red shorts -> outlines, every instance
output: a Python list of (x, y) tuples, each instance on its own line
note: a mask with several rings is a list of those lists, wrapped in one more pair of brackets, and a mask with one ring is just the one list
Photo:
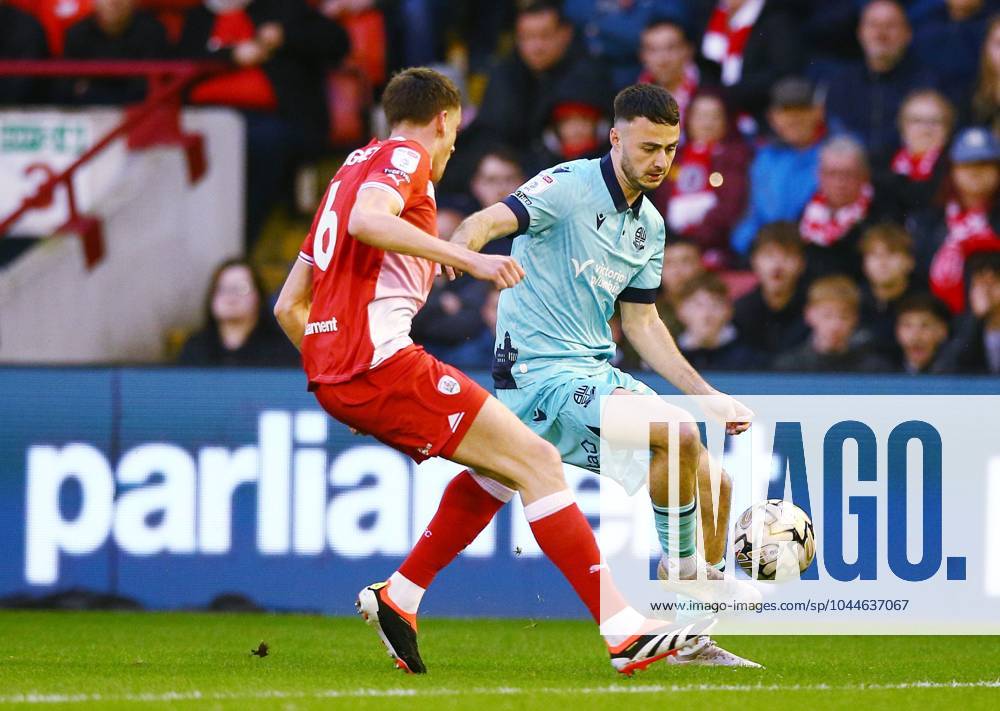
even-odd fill
[(438, 360), (416, 345), (411, 345), (398, 352), (374, 369), (358, 375), (346, 382), (331, 384), (314, 383), (310, 387), (320, 404), (331, 416), (364, 434), (372, 435), (384, 443), (406, 454), (419, 463), (433, 456), (451, 457), (489, 396), (487, 391), (459, 370)]

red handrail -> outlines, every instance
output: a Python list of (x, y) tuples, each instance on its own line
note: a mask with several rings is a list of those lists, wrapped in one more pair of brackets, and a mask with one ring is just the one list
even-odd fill
[(73, 174), (116, 139), (144, 127), (158, 118), (161, 122), (160, 129), (166, 131), (173, 142), (182, 144), (187, 152), (189, 176), (194, 183), (205, 171), (203, 147), (200, 136), (185, 136), (179, 130), (177, 119), (182, 93), (195, 81), (207, 75), (226, 69), (227, 65), (215, 62), (170, 61), (41, 60), (0, 60), (0, 76), (69, 76), (112, 77), (147, 76), (150, 81), (150, 88), (144, 101), (128, 109), (121, 122), (66, 168), (58, 173), (45, 164), (33, 164), (26, 169), (27, 174), (37, 171), (45, 172), (48, 176), (38, 187), (33, 195), (25, 196), (17, 209), (0, 222), (0, 239), (25, 214), (33, 209), (41, 209), (51, 205), (55, 189), (62, 183), (67, 187), (69, 218), (56, 232), (76, 232), (83, 241), (88, 266), (95, 264), (103, 255), (103, 242), (99, 220), (78, 213), (72, 181)]
[(165, 75), (196, 77), (228, 68), (225, 63), (185, 60), (84, 60), (50, 59), (48, 60), (0, 60), (0, 76), (51, 76), (127, 77)]

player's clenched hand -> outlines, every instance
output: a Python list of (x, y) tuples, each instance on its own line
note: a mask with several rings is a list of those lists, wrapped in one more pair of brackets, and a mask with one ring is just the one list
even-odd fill
[(737, 435), (749, 429), (754, 413), (748, 407), (729, 395), (717, 391), (703, 399), (704, 409), (721, 422), (725, 422), (727, 434)]
[(498, 289), (503, 289), (515, 286), (525, 275), (523, 268), (513, 257), (498, 255), (487, 255), (474, 253), (467, 271), (474, 277), (481, 280), (490, 282)]

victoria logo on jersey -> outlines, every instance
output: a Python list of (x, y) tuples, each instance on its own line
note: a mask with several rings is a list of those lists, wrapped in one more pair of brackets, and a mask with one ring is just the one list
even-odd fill
[(644, 249), (646, 240), (646, 234), (644, 226), (640, 225), (636, 231), (633, 240), (633, 244), (636, 249), (640, 251)]
[(592, 286), (604, 289), (617, 295), (626, 284), (628, 280), (628, 275), (605, 265), (598, 264), (593, 258), (582, 261), (575, 258), (571, 258), (572, 267), (574, 271), (574, 278), (584, 276)]
[(586, 260), (582, 263), (575, 258), (571, 258), (576, 277), (579, 277), (586, 269), (594, 264), (596, 260), (590, 259)]

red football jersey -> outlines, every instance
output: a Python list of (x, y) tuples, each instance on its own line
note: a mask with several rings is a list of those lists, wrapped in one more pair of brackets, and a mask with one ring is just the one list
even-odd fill
[(360, 242), (346, 231), (358, 192), (368, 189), (384, 190), (400, 202), (400, 217), (425, 232), (437, 236), (435, 192), (430, 179), (430, 157), (420, 143), (400, 138), (383, 141), (374, 140), (364, 148), (351, 152), (330, 183), (298, 257), (312, 267), (312, 305), (302, 344), (303, 363), (310, 383), (339, 383), (372, 368), (412, 342), (409, 334), (413, 315), (424, 305), (439, 265), (421, 258), (384, 251)]

